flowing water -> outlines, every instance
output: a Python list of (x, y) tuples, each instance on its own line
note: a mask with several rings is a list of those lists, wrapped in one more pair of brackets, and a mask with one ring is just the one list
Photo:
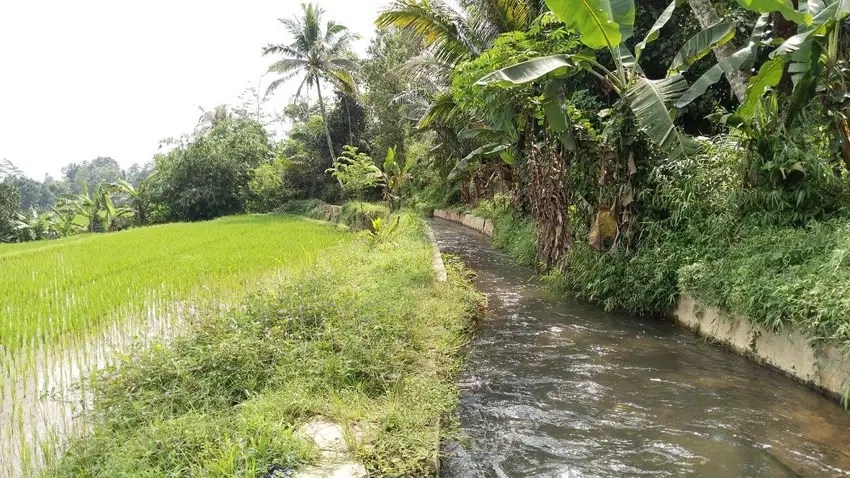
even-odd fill
[(667, 321), (608, 314), (593, 306), (565, 301), (542, 291), (530, 271), (490, 247), (489, 239), (460, 225), (437, 219), (431, 222), (442, 252), (458, 255), (477, 275), (477, 288), (488, 297), (488, 313), (480, 320), (461, 379), (461, 404), (458, 415), (465, 438), (462, 445), (449, 445), (441, 474), (447, 477), (485, 477), (695, 476), (740, 477), (850, 476), (850, 414), (836, 403), (779, 374), (711, 344)]

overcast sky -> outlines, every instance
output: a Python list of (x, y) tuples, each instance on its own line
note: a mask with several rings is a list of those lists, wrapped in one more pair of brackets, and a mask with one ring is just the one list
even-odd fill
[[(220, 103), (237, 103), (237, 98), (250, 84), (256, 84), (272, 59), (259, 56), (265, 43), (290, 41), (277, 19), (299, 13), (301, 1), (281, 0), (204, 1), (200, 0), (149, 0), (143, 3), (108, 0), (4, 0), (0, 2), (0, 158), (9, 159), (26, 174), (40, 180), (46, 172), (58, 177), (62, 165), (111, 155), (123, 166), (150, 161), (161, 139), (190, 132), (199, 118), (198, 105), (210, 109)], [(362, 56), (374, 31), (372, 23), (387, 0), (322, 0), (318, 2), (326, 11), (325, 20), (334, 19), (364, 36), (355, 46)], [(276, 104), (284, 103), (298, 84), (277, 91)]]

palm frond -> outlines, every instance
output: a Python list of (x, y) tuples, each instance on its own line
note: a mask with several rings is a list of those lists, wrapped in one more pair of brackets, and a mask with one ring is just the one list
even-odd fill
[(497, 36), (502, 33), (527, 29), (535, 18), (544, 11), (538, 1), (534, 0), (481, 0), (470, 4), (470, 16), (472, 29), (476, 31), (476, 35), (484, 45), (490, 45)]
[[(417, 125), (420, 128), (425, 128), (434, 123), (440, 123), (444, 124), (454, 122), (458, 113), (457, 106), (449, 91), (443, 91), (434, 96), (428, 109), (420, 119)], [(457, 130), (461, 128), (454, 128)]]
[(278, 44), (269, 44), (262, 48), (262, 56), (275, 55), (284, 55), (295, 58), (301, 58), (304, 56), (303, 52), (300, 52), (288, 45)]
[(392, 5), (381, 13), (375, 23), (380, 27), (394, 27), (406, 30), (415, 34), (434, 50), (434, 55), (449, 63), (454, 64), (471, 56), (476, 56), (480, 52), (472, 40), (473, 32), (468, 26), (465, 17), (440, 0), (395, 0)]
[[(266, 93), (268, 95), (273, 93), (283, 84), (289, 81), (296, 76), (302, 72), (299, 71), (295, 71), (275, 79), (267, 86)], [(306, 75), (305, 78), (306, 81)]]
[(326, 42), (325, 47), (328, 56), (339, 56), (345, 52), (350, 51), (352, 42), (360, 38), (360, 36), (347, 30), (343, 34), (329, 42)]
[(327, 22), (325, 30), (324, 42), (327, 44), (333, 43), (338, 36), (349, 31), (348, 27), (337, 23), (331, 20)]
[(271, 64), (268, 69), (268, 72), (287, 74), (300, 69), (307, 67), (307, 62), (301, 59), (287, 58), (283, 59)]
[(329, 65), (333, 66), (335, 69), (347, 71), (356, 71), (359, 67), (359, 63), (354, 60), (346, 58), (332, 58), (328, 60)]
[(414, 84), (427, 86), (433, 90), (441, 89), (450, 85), (449, 81), (454, 66), (434, 56), (433, 52), (426, 50), (425, 52), (412, 58), (393, 69), (391, 74), (404, 78), (411, 78)]

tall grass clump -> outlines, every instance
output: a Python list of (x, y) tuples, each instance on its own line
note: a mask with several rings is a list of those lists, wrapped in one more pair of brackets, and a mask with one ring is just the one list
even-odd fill
[(47, 476), (109, 477), (113, 476), (258, 476), (274, 464), (297, 467), (314, 459), (314, 454), (295, 432), (298, 426), (318, 414), (347, 427), (360, 429), (365, 437), (352, 448), (374, 476), (425, 476), (436, 457), (440, 417), (448, 417), (458, 400), (453, 378), (458, 366), (458, 352), (467, 341), (467, 330), (480, 298), (457, 266), (450, 266), (449, 282), (438, 282), (431, 267), (432, 250), (420, 219), (406, 215), (392, 241), (377, 242), (364, 235), (327, 250), (316, 262), (269, 284), (237, 307), (198, 314), (189, 332), (169, 343), (135, 350), (121, 363), (103, 370), (90, 380), (96, 395), (89, 435), (75, 440)]
[(681, 268), (679, 272), (679, 285), (684, 292), (694, 296), (704, 303), (737, 313), (772, 330), (788, 325), (800, 328), (812, 338), (828, 340), (850, 346), (850, 226), (845, 219), (812, 223), (802, 228), (773, 227), (743, 228), (736, 241), (722, 251), (714, 251)]
[(383, 219), (389, 216), (390, 210), (387, 205), (379, 203), (372, 203), (357, 201), (350, 201), (343, 204), (340, 216), (340, 222), (354, 229), (370, 229), (373, 220), (379, 218)]

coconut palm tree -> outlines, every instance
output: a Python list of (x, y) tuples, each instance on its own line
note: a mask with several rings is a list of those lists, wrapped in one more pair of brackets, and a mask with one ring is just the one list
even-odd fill
[(492, 46), (493, 42), (501, 33), (527, 30), (534, 20), (547, 10), (544, 0), (463, 0), (458, 2), (459, 8), (453, 8), (446, 0), (394, 0), (379, 16), (375, 23), (380, 28), (392, 27), (400, 29), (418, 37), (427, 47), (424, 53), (410, 60), (399, 69), (402, 75), (414, 78), (412, 84), (416, 86), (396, 98), (406, 118), (416, 121), (421, 129), (428, 127), (444, 137), (440, 143), (459, 143), (452, 132), (464, 129), (465, 119), (459, 118), (450, 91), (451, 75), (457, 65), (478, 56)]
[(351, 59), (350, 43), (358, 37), (346, 27), (329, 20), (323, 27), (322, 22), (324, 10), (312, 3), (302, 4), (303, 14), (287, 19), (278, 19), (295, 41), (288, 44), (270, 44), (263, 48), (263, 55), (281, 55), (283, 58), (269, 66), (268, 71), (281, 75), (267, 87), (267, 93), (271, 93), (284, 83), (302, 74), (303, 76), (295, 97), (299, 97), (305, 85), (308, 89), (315, 86), (332, 163), (335, 157), (322, 94), (321, 81), (327, 81), (347, 92), (354, 92), (354, 84), (351, 74), (357, 67), (357, 63)]
[(219, 123), (231, 119), (233, 115), (228, 105), (216, 105), (213, 109), (207, 110), (200, 106), (198, 106), (201, 113), (197, 125), (197, 129), (202, 133), (211, 129)]
[(453, 66), (462, 61), (477, 56), (488, 49), (499, 34), (527, 29), (535, 18), (545, 11), (545, 3), (541, 0), (499, 0), (465, 1), (459, 2), (462, 9), (456, 10), (443, 0), (396, 0), (382, 12), (376, 21), (376, 26), (401, 28), (418, 36), (429, 46), (431, 55), (442, 63)]

